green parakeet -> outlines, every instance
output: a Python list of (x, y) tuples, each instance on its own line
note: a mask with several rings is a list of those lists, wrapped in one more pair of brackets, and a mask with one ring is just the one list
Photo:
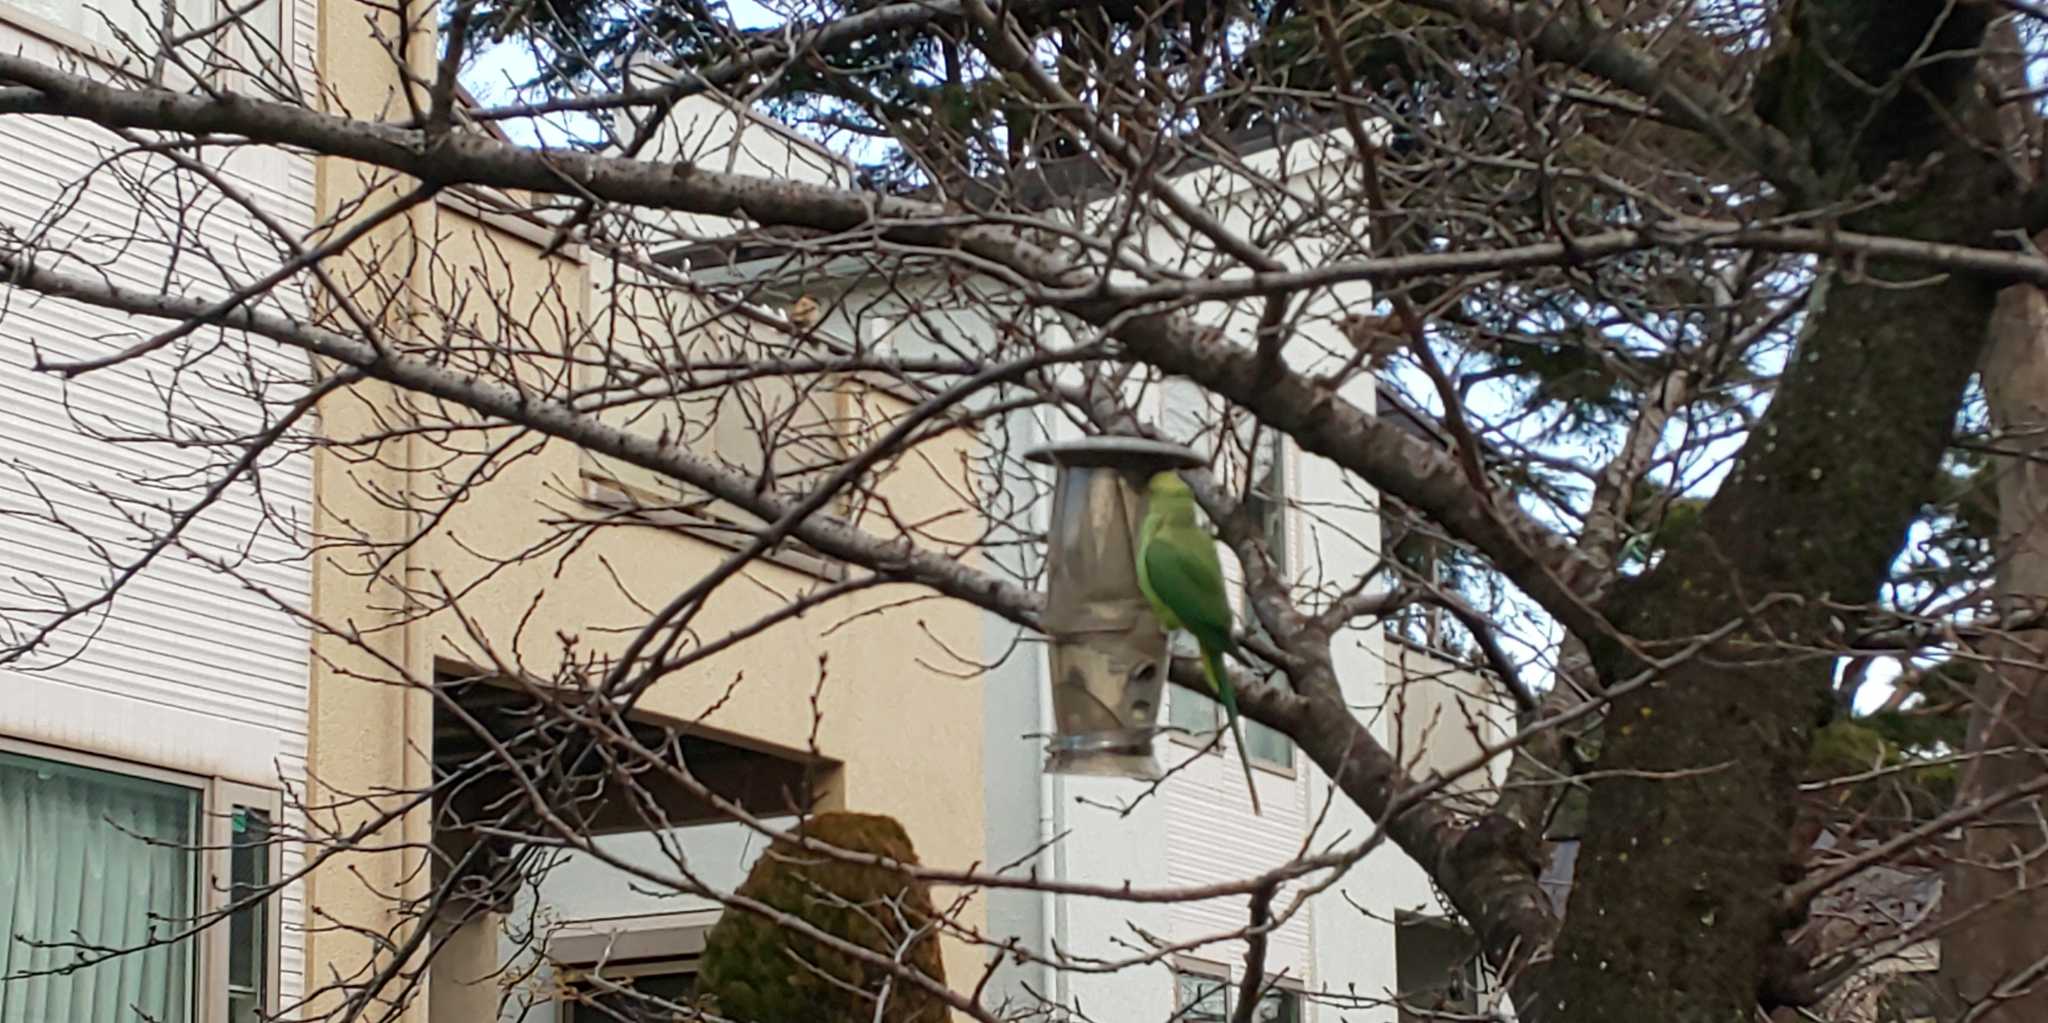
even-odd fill
[(1207, 676), (1224, 710), (1241, 759), (1254, 812), (1261, 812), (1241, 728), (1234, 689), (1230, 682), (1223, 655), (1235, 649), (1233, 621), (1214, 538), (1196, 523), (1194, 494), (1175, 472), (1161, 472), (1150, 478), (1147, 512), (1141, 525), (1136, 567), (1139, 586), (1165, 629), (1185, 629), (1196, 639)]

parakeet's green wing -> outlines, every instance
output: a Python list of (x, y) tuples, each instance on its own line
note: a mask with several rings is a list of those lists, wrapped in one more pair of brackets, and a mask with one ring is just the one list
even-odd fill
[(1137, 556), (1136, 573), (1140, 589), (1158, 620), (1162, 628), (1170, 632), (1181, 629), (1181, 623), (1170, 607), (1164, 604), (1151, 582), (1147, 554), (1155, 531), (1149, 524), (1143, 535)]
[(1161, 529), (1143, 546), (1144, 574), (1155, 599), (1170, 609), (1181, 625), (1204, 645), (1220, 650), (1232, 650), (1232, 619), (1214, 539), (1199, 529)]

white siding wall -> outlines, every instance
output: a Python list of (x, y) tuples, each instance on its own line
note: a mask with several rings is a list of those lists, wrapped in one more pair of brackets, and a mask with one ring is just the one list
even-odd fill
[[(1313, 813), (1303, 780), (1254, 768), (1264, 814), (1253, 816), (1235, 743), (1226, 741), (1220, 753), (1201, 753), (1194, 747), (1174, 741), (1160, 745), (1161, 760), (1168, 771), (1185, 763), (1186, 767), (1164, 791), (1166, 810), (1165, 850), (1169, 885), (1192, 886), (1238, 881), (1257, 872), (1286, 864), (1298, 856)], [(1186, 941), (1243, 928), (1248, 920), (1248, 899), (1237, 897), (1174, 905), (1172, 939)], [(1276, 931), (1267, 944), (1266, 970), (1298, 982), (1310, 977), (1310, 920), (1303, 912)], [(1241, 941), (1212, 946), (1200, 958), (1241, 965), (1244, 953)], [(1293, 898), (1292, 885), (1282, 891), (1274, 906), (1280, 908)]]
[[(37, 657), (0, 671), (0, 735), (269, 787), (297, 786), (304, 774), (308, 634), (292, 614), (307, 608), (308, 566), (301, 535), (310, 507), (309, 462), (294, 454), (268, 458), (261, 469), (262, 500), (246, 485), (231, 489), (185, 533), (185, 547), (165, 552), (108, 607), (64, 630)], [(46, 522), (45, 500), (118, 561), (133, 559), (148, 528), (123, 519), (95, 489), (126, 499), (129, 513), (153, 501), (152, 527), (196, 498), (192, 490), (152, 488), (140, 479), (221, 465), (233, 455), (157, 444), (111, 444), (89, 433), (160, 434), (168, 417), (218, 416), (204, 431), (215, 438), (260, 428), (262, 420), (233, 388), (248, 381), (249, 368), (220, 350), (198, 357), (217, 337), (200, 332), (185, 350), (63, 382), (29, 370), (36, 351), (56, 360), (112, 352), (167, 326), (0, 291), (0, 569), (0, 606), (16, 629), (45, 621), (54, 601), (89, 596), (108, 579), (108, 566), (85, 539)], [(159, 235), (178, 210), (237, 277), (272, 266), (276, 250), (244, 211), (187, 185), (182, 193), (161, 182), (149, 195), (162, 206), (137, 220), (138, 202), (104, 172), (81, 189), (81, 180), (117, 140), (81, 123), (8, 118), (0, 154), (0, 225), (18, 231), (44, 219), (61, 196), (78, 202), (54, 224), (53, 247), (82, 257), (60, 267), (103, 270), (117, 283), (149, 291), (220, 295), (219, 274), (148, 244), (119, 251), (89, 238)], [(206, 156), (273, 216), (300, 232), (310, 223), (314, 175), (309, 161), (282, 153)], [(300, 81), (312, 84), (316, 0), (291, 0), (287, 42)], [(54, 61), (61, 52), (34, 21), (0, 11), (0, 49)], [(283, 997), (287, 1006), (301, 985), (300, 899), (291, 891), (284, 903)], [(287, 396), (306, 372), (297, 356), (263, 349), (256, 365), (273, 398)], [(163, 387), (179, 361), (179, 403), (167, 410)], [(297, 869), (298, 855), (287, 849), (285, 870)]]

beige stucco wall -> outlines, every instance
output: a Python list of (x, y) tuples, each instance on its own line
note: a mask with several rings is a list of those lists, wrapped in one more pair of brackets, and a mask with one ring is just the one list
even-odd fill
[[(594, 463), (572, 445), (535, 440), (458, 503), (429, 537), (393, 562), (414, 585), (459, 592), (461, 620), (445, 609), (383, 632), (406, 601), (393, 585), (365, 582), (361, 549), (329, 548), (315, 561), (314, 612), (330, 627), (353, 626), (365, 635), (316, 639), (310, 748), (313, 773), (330, 792), (365, 792), (380, 785), (423, 786), (433, 709), (420, 688), (381, 684), (401, 674), (428, 681), (438, 658), (481, 665), (512, 661), (533, 675), (552, 676), (565, 655), (564, 634), (579, 638), (571, 657), (599, 660), (626, 644), (631, 626), (717, 565), (727, 550), (656, 527), (607, 527), (575, 550), (507, 565), (504, 560), (558, 532), (561, 518), (599, 514), (582, 501)], [(640, 708), (676, 722), (698, 723), (739, 742), (821, 754), (845, 765), (829, 780), (829, 805), (898, 817), (927, 863), (963, 866), (983, 859), (981, 696), (972, 668), (947, 653), (981, 648), (978, 612), (903, 586), (865, 590), (778, 626), (653, 687)], [(458, 319), (491, 337), (501, 312), (488, 298), (508, 299), (516, 319), (542, 336), (582, 325), (593, 276), (576, 248), (543, 259), (534, 229), (487, 223), (454, 197), (380, 229), (375, 243), (392, 248), (431, 238), (437, 261), (413, 261), (411, 286), (432, 299), (396, 304), (386, 316), (423, 328), (429, 306), (465, 302)], [(327, 451), (316, 466), (319, 535), (397, 537), (417, 522), (376, 495), (432, 490), (461, 478), (467, 467), (427, 441), (386, 442), (376, 462)], [(931, 441), (893, 467), (879, 487), (888, 506), (963, 541), (979, 533), (958, 485), (972, 437), (960, 432)], [(382, 931), (398, 925), (388, 893), (422, 890), (417, 849), (326, 866), (312, 878), (312, 904), (330, 919)], [(389, 63), (352, 0), (324, 0), (321, 63), (326, 83), (355, 114), (384, 110), (397, 119)], [(691, 627), (705, 641), (747, 624), (822, 580), (780, 565), (758, 564), (720, 589)], [(365, 385), (326, 403), (321, 426), (331, 439), (372, 433), (404, 416), (386, 388)], [(367, 939), (332, 929), (310, 936), (309, 972), (353, 974), (369, 950)], [(451, 991), (446, 980), (431, 991), (434, 1018), (485, 1019), (494, 1014), (496, 990)], [(364, 186), (359, 168), (327, 160), (319, 177), (322, 212), (343, 208)], [(905, 408), (897, 399), (864, 390), (843, 409), (883, 419)], [(978, 975), (978, 957), (964, 944), (947, 947), (947, 972), (957, 981)], [(429, 822), (416, 811), (381, 836), (420, 842)], [(491, 943), (471, 940), (459, 946), (467, 977)], [(350, 825), (371, 811), (359, 805), (336, 818)], [(400, 470), (432, 461), (440, 467), (431, 475)], [(479, 447), (504, 435), (480, 434), (462, 441)], [(974, 904), (962, 919), (978, 928), (982, 910)], [(426, 1018), (425, 998), (405, 1018)]]
[[(403, 942), (410, 933), (391, 911), (393, 897), (419, 896), (427, 883), (421, 850), (431, 824), (425, 811), (414, 810), (365, 835), (359, 829), (402, 808), (392, 800), (358, 801), (356, 795), (424, 785), (430, 773), (423, 751), (431, 739), (431, 707), (424, 691), (375, 684), (390, 675), (389, 665), (413, 666), (426, 656), (419, 634), (409, 629), (385, 629), (352, 641), (316, 627), (309, 701), (307, 814), (316, 833), (360, 835), (362, 845), (394, 851), (333, 857), (313, 869), (308, 878), (307, 989), (341, 984), (308, 1004), (305, 1015), (315, 1017), (354, 997), (383, 959), (380, 938)], [(320, 0), (315, 57), (323, 92), (335, 110), (359, 113), (392, 108), (394, 74), (372, 38), (367, 9), (351, 0)], [(393, 587), (363, 580), (360, 551), (319, 547), (313, 558), (312, 616), (332, 628), (379, 624), (400, 598)], [(407, 517), (368, 497), (348, 461), (323, 451), (315, 457), (313, 527), (316, 539), (347, 535), (398, 534)], [(366, 385), (323, 402), (320, 427), (330, 436), (353, 436), (374, 429), (377, 410), (392, 404), (386, 388)], [(330, 217), (346, 198), (361, 195), (369, 171), (346, 162), (324, 159), (316, 161), (315, 221)], [(404, 240), (411, 226), (400, 220), (385, 225), (361, 244), (389, 251)], [(415, 1000), (399, 1020), (425, 1020), (425, 1000)], [(377, 27), (389, 37), (397, 19), (386, 15)]]

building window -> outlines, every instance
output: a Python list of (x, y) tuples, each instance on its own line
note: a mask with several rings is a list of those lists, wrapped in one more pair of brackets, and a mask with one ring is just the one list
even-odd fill
[[(233, 912), (230, 918), (227, 991), (229, 1023), (258, 1023), (270, 1007), (271, 975), (270, 913), (267, 900), (259, 900)], [(240, 806), (229, 813), (231, 825), (230, 850), (231, 860), (229, 901), (232, 906), (262, 892), (271, 882), (272, 829), (268, 812)]]
[(267, 66), (281, 66), (289, 62), (289, 54), (285, 53), (284, 14), (285, 5), (283, 0), (267, 0), (248, 14), (245, 21), (253, 37), (247, 41), (248, 48), (254, 51), (255, 63)]
[[(267, 826), (273, 796), (244, 787), (38, 749), (32, 753), (9, 743), (0, 748), (0, 834), (9, 838), (0, 851), (0, 975), (16, 978), (0, 986), (0, 1018), (32, 1017), (52, 1023), (86, 1023), (126, 1016), (176, 1023), (254, 1020), (275, 1010), (276, 931), (272, 899), (261, 900), (194, 939), (167, 940), (227, 907), (233, 891), (258, 895), (275, 875)], [(214, 815), (261, 814), (262, 838), (230, 844), (214, 828)], [(230, 983), (201, 983), (216, 970), (226, 971)], [(134, 950), (109, 958), (90, 950)], [(82, 962), (91, 963), (71, 972), (54, 972)]]
[(564, 980), (562, 1023), (604, 1022), (609, 1023), (662, 1023), (682, 1017), (693, 997), (699, 961), (694, 958), (615, 965), (570, 972)]
[[(154, 49), (155, 41), (163, 31), (164, 4), (120, 0), (0, 0), (0, 6), (24, 12), (51, 25), (115, 51), (126, 51), (120, 36), (125, 35), (146, 53)], [(173, 0), (171, 15), (175, 20), (171, 35), (207, 25), (213, 21), (214, 0)]]
[[(1254, 482), (1247, 498), (1247, 508), (1260, 522), (1266, 548), (1276, 571), (1285, 579), (1289, 573), (1289, 552), (1287, 522), (1288, 477), (1286, 471), (1286, 436), (1278, 431), (1265, 431), (1252, 467)], [(1247, 756), (1254, 764), (1291, 772), (1294, 767), (1294, 744), (1288, 735), (1261, 723), (1247, 719), (1243, 723)], [(1248, 591), (1245, 602), (1247, 627), (1254, 632), (1263, 630), (1262, 623), (1251, 609)]]
[(1288, 483), (1286, 471), (1286, 436), (1278, 431), (1267, 431), (1264, 440), (1259, 444), (1252, 468), (1253, 483), (1246, 497), (1246, 508), (1260, 524), (1265, 544), (1276, 570), (1285, 577), (1289, 572), (1288, 532), (1286, 522)]
[[(217, 44), (220, 54), (218, 60), (233, 70), (222, 83), (231, 89), (250, 94), (275, 96), (283, 89), (287, 94), (292, 87), (290, 40), (286, 31), (286, 0), (264, 0), (242, 14), (238, 24), (224, 30)], [(238, 9), (247, 1), (213, 0), (214, 4)]]
[[(1382, 554), (1396, 565), (1403, 578), (1452, 593), (1459, 591), (1466, 581), (1461, 571), (1456, 547), (1431, 525), (1419, 519), (1392, 499), (1381, 497)], [(1452, 660), (1470, 660), (1474, 652), (1454, 617), (1437, 604), (1419, 604), (1387, 617), (1383, 624), (1388, 636)]]
[[(29, 30), (69, 36), (55, 41), (91, 45), (105, 58), (128, 58), (132, 67), (137, 49), (143, 57), (154, 57), (164, 36), (185, 36), (218, 24), (229, 11), (223, 0), (170, 0), (170, 4), (146, 0), (0, 0), (0, 16), (13, 11), (27, 16)], [(209, 34), (210, 45), (219, 45), (234, 59), (275, 66), (283, 48), (282, 0), (271, 0), (240, 12), (239, 24)]]
[(1294, 769), (1294, 759), (1295, 747), (1290, 737), (1281, 731), (1256, 721), (1246, 719), (1242, 721), (1246, 748), (1244, 753), (1254, 764), (1290, 772)]
[[(1175, 734), (1194, 745), (1208, 745), (1223, 725), (1223, 703), (1193, 691), (1176, 688), (1168, 697), (1165, 706), (1165, 722), (1179, 731)], [(1238, 752), (1256, 765), (1283, 771), (1294, 770), (1294, 741), (1279, 729), (1244, 717), (1245, 748)]]
[[(1207, 745), (1225, 725), (1221, 706), (1214, 698), (1183, 688), (1175, 688), (1168, 697), (1168, 724), (1174, 729), (1176, 738), (1193, 745)], [(1246, 749), (1238, 751), (1255, 765), (1281, 771), (1293, 772), (1295, 744), (1285, 733), (1250, 719), (1241, 719)]]
[(1478, 1014), (1484, 989), (1485, 973), (1474, 939), (1461, 925), (1443, 918), (1401, 913), (1396, 916), (1397, 981), (1400, 1023), (1418, 1023), (1445, 1018), (1446, 1014), (1462, 1017)]
[[(1183, 967), (1174, 971), (1176, 1023), (1220, 1023), (1231, 1018), (1233, 1003), (1240, 994), (1221, 967)], [(1261, 993), (1252, 1015), (1254, 1023), (1301, 1023), (1301, 997), (1298, 991), (1269, 983)]]
[(1252, 1016), (1253, 1023), (1299, 1023), (1301, 1016), (1300, 996), (1297, 991), (1270, 985), (1262, 994)]
[(194, 1019), (195, 959), (190, 941), (157, 945), (70, 974), (46, 973), (92, 957), (83, 949), (137, 948), (170, 935), (192, 922), (198, 911), (201, 789), (0, 751), (0, 834), (8, 835), (6, 855), (0, 855), (0, 917), (6, 932), (0, 951), (0, 975), (15, 978), (0, 987), (0, 1016), (86, 1023), (130, 1014), (171, 1023)]
[[(1168, 724), (1177, 731), (1176, 736), (1191, 744), (1206, 745), (1225, 724), (1220, 704), (1214, 698), (1183, 688), (1175, 688), (1168, 698)], [(1295, 746), (1290, 737), (1281, 731), (1245, 717), (1242, 721), (1245, 749), (1239, 752), (1255, 765), (1285, 772), (1294, 771)]]
[(1230, 984), (1226, 974), (1177, 970), (1174, 975), (1176, 996), (1177, 1020), (1181, 1023), (1221, 1023), (1229, 1018), (1228, 1005)]
[(715, 908), (670, 914), (582, 921), (567, 925), (549, 938), (546, 954), (557, 981), (557, 1019), (564, 1023), (630, 1023), (687, 1018), (672, 1007), (690, 1005), (706, 937), (720, 913)]
[(1176, 688), (1169, 694), (1168, 709), (1168, 723), (1190, 742), (1201, 744), (1208, 743), (1221, 723), (1220, 706), (1214, 699), (1185, 688)]

